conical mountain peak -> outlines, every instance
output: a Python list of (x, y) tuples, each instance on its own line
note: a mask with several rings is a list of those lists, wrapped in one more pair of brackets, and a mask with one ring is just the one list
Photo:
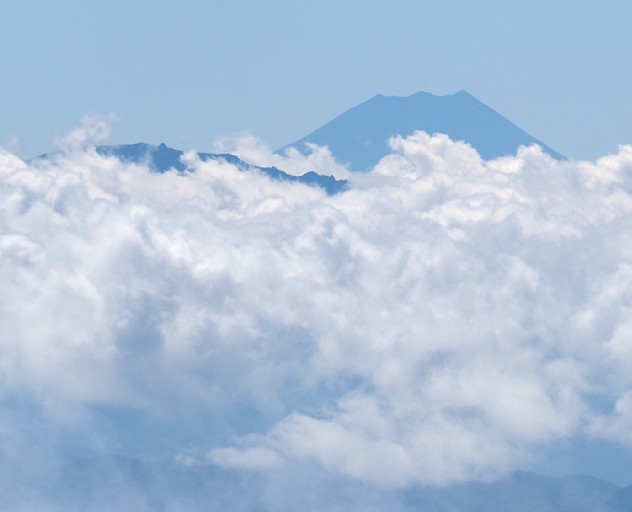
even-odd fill
[(431, 133), (444, 133), (454, 140), (464, 141), (476, 149), (483, 158), (488, 159), (515, 154), (519, 146), (537, 144), (554, 158), (563, 159), (562, 155), (518, 127), (506, 118), (463, 89), (454, 94), (441, 96), (426, 92), (418, 92), (406, 97), (378, 95), (348, 110), (320, 128), (301, 139), (284, 147), (280, 151), (293, 146), (303, 152), (309, 151), (305, 143), (309, 142), (328, 147), (338, 160), (349, 165), (352, 170), (361, 171), (369, 170), (390, 151), (387, 142), (392, 137), (398, 135), (407, 136), (419, 130)]

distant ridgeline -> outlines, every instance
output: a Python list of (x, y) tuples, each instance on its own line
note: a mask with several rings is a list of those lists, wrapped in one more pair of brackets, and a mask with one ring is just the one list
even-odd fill
[[(146, 461), (115, 455), (94, 457), (67, 457), (60, 471), (53, 472), (50, 485), (37, 489), (37, 496), (53, 508), (45, 510), (108, 510), (112, 511), (129, 510), (129, 499), (152, 504), (151, 510), (172, 510), (173, 503), (185, 503), (187, 512), (205, 512), (209, 510), (243, 510), (262, 511), (271, 509), (265, 498), (266, 480), (255, 472), (245, 475), (237, 471), (224, 471), (211, 464), (186, 465), (175, 461)], [(405, 489), (384, 489), (381, 495), (373, 488), (349, 485), (349, 492), (345, 492), (344, 479), (334, 495), (344, 506), (335, 510), (368, 510), (362, 495), (382, 498), (378, 503), (390, 503), (394, 510), (414, 512), (630, 512), (632, 508), (632, 487), (623, 487), (589, 476), (545, 476), (524, 472), (517, 472), (507, 478), (491, 482), (473, 482), (444, 487), (412, 486)], [(0, 480), (0, 510), (27, 510), (16, 506), (32, 488), (15, 490), (8, 482)], [(302, 497), (294, 495), (289, 501), (281, 502), (272, 510), (285, 511), (301, 510)], [(319, 497), (318, 482), (311, 485), (307, 478), (301, 489)]]
[[(114, 156), (124, 162), (135, 163), (147, 163), (154, 171), (162, 173), (172, 169), (182, 172), (187, 170), (181, 159), (184, 152), (168, 147), (163, 143), (157, 146), (141, 143), (124, 145), (108, 145), (96, 146), (97, 153), (103, 156)], [(231, 154), (197, 153), (198, 158), (202, 161), (208, 161), (213, 160), (226, 162), (233, 165), (242, 171), (258, 171), (275, 180), (301, 183), (322, 188), (330, 195), (336, 194), (346, 189), (348, 185), (347, 180), (338, 180), (332, 176), (319, 175), (312, 170), (300, 176), (291, 175), (275, 167), (261, 167), (249, 164)]]
[[(158, 147), (144, 143), (122, 145), (103, 145), (95, 146), (96, 152), (102, 156), (113, 156), (126, 163), (147, 164), (153, 172), (164, 173), (171, 169), (181, 172), (191, 170), (180, 160), (185, 152), (168, 147), (162, 142)], [(261, 167), (249, 164), (231, 154), (197, 153), (198, 158), (202, 161), (224, 161), (237, 167), (240, 171), (249, 172), (260, 172), (274, 180), (305, 184), (318, 187), (325, 190), (328, 195), (334, 195), (347, 189), (349, 184), (347, 180), (339, 180), (332, 176), (320, 175), (312, 170), (300, 176), (291, 175), (275, 167)], [(33, 161), (47, 159), (55, 154), (44, 154), (30, 160)]]
[(494, 110), (465, 91), (461, 91), (453, 95), (439, 96), (424, 92), (419, 92), (408, 97), (378, 95), (359, 105), (352, 108), (303, 138), (278, 150), (279, 153), (292, 146), (304, 154), (310, 152), (305, 143), (311, 142), (321, 146), (327, 146), (338, 161), (349, 166), (352, 171), (368, 171), (390, 152), (387, 141), (396, 135), (407, 136), (419, 130), (430, 134), (441, 133), (448, 135), (452, 140), (468, 142), (484, 159), (488, 160), (507, 155), (515, 155), (518, 147), (536, 144), (542, 147), (543, 151), (556, 159), (566, 159), (561, 154), (527, 133)]

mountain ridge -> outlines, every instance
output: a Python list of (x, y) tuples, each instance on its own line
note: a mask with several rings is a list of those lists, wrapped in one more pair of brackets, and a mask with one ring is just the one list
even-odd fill
[[(178, 172), (185, 172), (189, 170), (182, 160), (183, 151), (168, 147), (165, 143), (161, 143), (157, 146), (141, 142), (132, 144), (110, 145), (99, 145), (93, 146), (98, 154), (104, 157), (113, 156), (124, 162), (140, 164), (146, 163), (155, 172), (162, 173), (174, 169)], [(274, 180), (296, 183), (300, 183), (321, 188), (326, 191), (328, 195), (334, 195), (348, 189), (348, 181), (336, 179), (333, 175), (322, 175), (313, 171), (309, 171), (299, 176), (295, 176), (275, 167), (263, 167), (250, 164), (229, 153), (210, 153), (198, 152), (197, 156), (202, 161), (224, 161), (237, 167), (240, 171), (245, 172), (255, 171), (263, 174)], [(41, 155), (31, 160), (48, 159), (55, 153)]]
[[(130, 510), (130, 502), (147, 504), (142, 510), (180, 510), (177, 504), (187, 503), (186, 511), (201, 512), (214, 508), (220, 510), (298, 510), (303, 503), (303, 495), (296, 495), (287, 502), (271, 508), (266, 489), (265, 474), (226, 471), (211, 464), (183, 464), (174, 459), (149, 461), (120, 455), (104, 455), (97, 456), (67, 456), (60, 463), (57, 471), (47, 476), (49, 480), (34, 486), (38, 489), (40, 498), (48, 504), (65, 506), (64, 510)], [(533, 512), (628, 512), (631, 508), (623, 495), (630, 490), (599, 478), (583, 475), (549, 476), (519, 470), (497, 481), (461, 483), (446, 487), (430, 487), (414, 484), (402, 489), (382, 489), (382, 503), (389, 503), (397, 512), (420, 512), (428, 510), (435, 512)], [(362, 510), (362, 494), (368, 490), (363, 483), (350, 481), (338, 481), (334, 498), (350, 510)], [(0, 507), (4, 510), (13, 510), (23, 493), (33, 489), (33, 484), (25, 485), (15, 494), (8, 492), (12, 483), (3, 481), (0, 485)], [(319, 484), (306, 479), (299, 484), (303, 493), (310, 495), (317, 491)], [(321, 510), (329, 510), (326, 497), (321, 504)], [(371, 510), (389, 510), (386, 508), (375, 508)]]

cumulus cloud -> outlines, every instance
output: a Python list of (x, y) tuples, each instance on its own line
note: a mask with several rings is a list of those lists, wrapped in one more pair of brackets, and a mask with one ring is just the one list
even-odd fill
[(111, 129), (111, 123), (115, 117), (111, 115), (108, 119), (97, 116), (86, 116), (81, 119), (81, 126), (74, 129), (62, 137), (55, 141), (55, 146), (63, 150), (69, 150), (78, 149), (85, 145), (100, 143), (108, 139)]
[(311, 143), (307, 143), (308, 153), (304, 154), (291, 147), (280, 153), (274, 153), (263, 141), (251, 134), (245, 133), (236, 137), (230, 138), (221, 138), (214, 141), (213, 146), (213, 151), (219, 153), (230, 153), (238, 156), (243, 160), (251, 164), (266, 167), (274, 166), (290, 174), (299, 175), (312, 171), (325, 175), (331, 175), (339, 179), (348, 179), (351, 175), (348, 168), (336, 161), (330, 150), (326, 147), (316, 145)]
[(629, 357), (632, 299), (632, 239), (629, 233), (632, 209), (632, 145), (594, 162), (555, 161), (536, 147), (521, 148), (517, 155), (484, 162), (472, 148), (441, 135), (416, 134), (391, 140), (392, 151), (370, 174), (353, 176), (349, 191), (330, 197), (316, 187), (272, 181), (255, 173), (244, 173), (225, 163), (187, 160), (192, 172), (155, 174), (141, 165), (124, 164), (89, 150), (74, 150), (30, 163), (0, 151), (0, 372), (1, 394), (13, 403), (36, 404), (35, 419), (45, 433), (64, 428), (105, 450), (123, 449), (119, 429), (161, 424), (167, 434), (146, 434), (145, 445), (228, 470), (273, 474), (305, 468), (387, 489), (495, 478), (531, 462), (537, 451), (564, 438), (598, 438), (631, 445), (632, 387)]

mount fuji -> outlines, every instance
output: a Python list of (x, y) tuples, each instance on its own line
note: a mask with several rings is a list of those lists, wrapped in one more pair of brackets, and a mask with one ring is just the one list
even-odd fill
[(348, 164), (352, 171), (369, 171), (378, 161), (389, 153), (388, 139), (397, 135), (407, 136), (418, 130), (430, 133), (444, 133), (454, 140), (467, 142), (486, 160), (514, 154), (520, 146), (538, 145), (554, 159), (566, 159), (563, 155), (527, 133), (497, 112), (462, 89), (454, 95), (439, 96), (424, 92), (419, 92), (407, 97), (377, 95), (367, 101), (348, 110), (308, 135), (277, 150), (281, 152), (292, 147), (303, 153), (310, 151), (305, 143), (313, 143), (322, 146), (327, 146), (338, 161)]

